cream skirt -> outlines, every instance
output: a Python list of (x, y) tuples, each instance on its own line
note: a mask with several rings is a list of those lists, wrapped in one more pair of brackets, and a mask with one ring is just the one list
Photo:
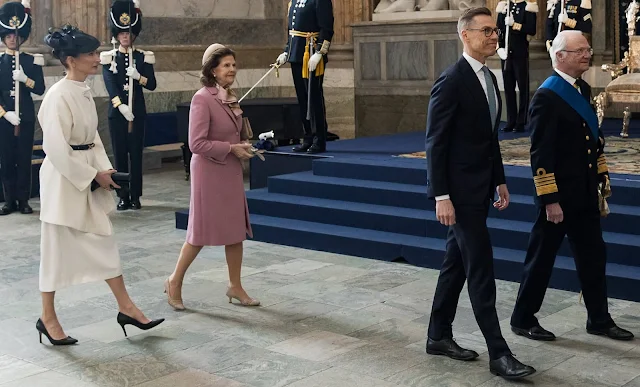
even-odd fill
[(122, 275), (122, 269), (116, 241), (113, 235), (105, 236), (82, 232), (68, 227), (41, 222), (41, 255), (39, 279), (39, 287), (41, 292), (51, 292), (72, 285), (109, 279)]

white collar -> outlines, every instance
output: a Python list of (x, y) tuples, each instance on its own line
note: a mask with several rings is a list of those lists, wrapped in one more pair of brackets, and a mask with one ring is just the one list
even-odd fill
[(561, 71), (556, 68), (555, 71), (566, 81), (571, 85), (573, 86), (577, 80), (578, 79), (574, 78), (567, 74)]
[(465, 52), (463, 52), (463, 57), (468, 61), (474, 72), (475, 73), (477, 73), (482, 70), (482, 69), (485, 65), (469, 55)]

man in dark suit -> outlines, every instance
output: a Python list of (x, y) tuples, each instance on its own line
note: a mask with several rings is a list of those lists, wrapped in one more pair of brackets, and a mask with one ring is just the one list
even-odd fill
[[(101, 53), (101, 61), (105, 86), (111, 100), (108, 118), (116, 169), (120, 172), (131, 172), (130, 190), (117, 189), (120, 200), (117, 206), (118, 210), (141, 209), (140, 197), (143, 191), (142, 161), (146, 120), (147, 115), (143, 88), (153, 91), (157, 87), (154, 69), (155, 57), (153, 52), (136, 49), (132, 45), (142, 29), (142, 14), (135, 1), (127, 0), (116, 0), (112, 5), (109, 16), (113, 39), (117, 39), (120, 44), (119, 48)], [(129, 106), (129, 95), (133, 92), (132, 102), (133, 106)], [(129, 132), (130, 122), (133, 126)]]
[(528, 126), (531, 131), (531, 163), (537, 196), (538, 216), (531, 232), (525, 263), (524, 272), (511, 322), (513, 333), (535, 340), (555, 340), (555, 335), (541, 327), (535, 315), (540, 309), (552, 271), (557, 252), (565, 236), (569, 237), (588, 314), (586, 328), (588, 333), (607, 336), (619, 340), (632, 340), (633, 334), (616, 326), (608, 312), (606, 281), (606, 249), (600, 223), (599, 188), (609, 186), (608, 170), (604, 153), (604, 136), (598, 127), (597, 118), (590, 104), (591, 87), (579, 77), (589, 69), (589, 63), (593, 52), (581, 31), (562, 31), (554, 38), (551, 51), (555, 73), (543, 83), (534, 96), (530, 105)]
[(486, 340), (490, 358), (490, 372), (506, 378), (520, 378), (533, 374), (536, 370), (515, 359), (502, 336), (495, 306), (496, 297), (492, 248), (486, 221), (490, 205), (496, 189), (500, 198), (493, 206), (502, 211), (510, 204), (499, 145), (497, 131), (501, 109), (498, 85), (494, 75), (484, 64), (487, 58), (495, 54), (499, 31), (488, 8), (473, 8), (464, 12), (458, 23), (458, 32), (464, 46), (463, 57), (441, 74), (432, 89), (428, 113), (426, 134), (427, 190), (429, 198), (436, 200), (436, 216), (441, 223), (449, 227), (445, 256), (434, 297), (426, 347), (426, 353), (445, 356), (460, 360), (471, 360), (479, 356), (476, 352), (459, 347), (453, 340), (452, 326), (460, 293), (467, 279), (471, 304), (479, 326)]
[[(19, 53), (19, 69), (17, 65), (17, 49), (21, 43), (28, 39), (31, 31), (32, 21), (28, 1), (5, 3), (0, 10), (0, 36), (7, 49), (0, 54), (0, 174), (4, 191), (5, 204), (0, 209), (0, 215), (7, 215), (17, 211), (23, 214), (31, 214), (33, 211), (28, 202), (31, 195), (33, 143), (34, 139), (36, 115), (31, 93), (42, 95), (46, 91), (43, 73), (44, 59), (42, 54)], [(19, 116), (16, 112), (16, 90), (19, 95)], [(19, 86), (19, 92), (16, 88), (16, 80)]]
[[(277, 58), (276, 63), (281, 65), (287, 62), (291, 63), (291, 69), (304, 128), (304, 136), (303, 143), (293, 148), (293, 152), (321, 153), (326, 151), (327, 129), (325, 105), (323, 91), (323, 82), (325, 67), (328, 61), (328, 52), (334, 32), (333, 0), (293, 0), (288, 2), (288, 39), (284, 52)], [(310, 114), (311, 120), (307, 119), (308, 107), (312, 108)]]

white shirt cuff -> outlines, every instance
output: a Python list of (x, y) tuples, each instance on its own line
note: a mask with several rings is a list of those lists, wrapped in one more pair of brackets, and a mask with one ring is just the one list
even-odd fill
[(449, 194), (445, 194), (447, 195), (436, 196), (436, 201), (447, 200), (451, 199), (450, 198)]

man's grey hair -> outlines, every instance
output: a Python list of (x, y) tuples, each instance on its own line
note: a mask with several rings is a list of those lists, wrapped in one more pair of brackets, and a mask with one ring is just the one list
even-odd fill
[(465, 10), (459, 18), (457, 26), (457, 31), (461, 40), (462, 38), (462, 31), (468, 29), (474, 21), (473, 19), (477, 16), (481, 15), (492, 16), (491, 12), (488, 8), (484, 7), (476, 7), (472, 8), (469, 8)]
[(572, 36), (582, 35), (582, 32), (577, 30), (565, 30), (558, 33), (554, 39), (551, 46), (550, 53), (553, 68), (557, 68), (557, 54), (562, 51), (566, 49), (569, 38)]

